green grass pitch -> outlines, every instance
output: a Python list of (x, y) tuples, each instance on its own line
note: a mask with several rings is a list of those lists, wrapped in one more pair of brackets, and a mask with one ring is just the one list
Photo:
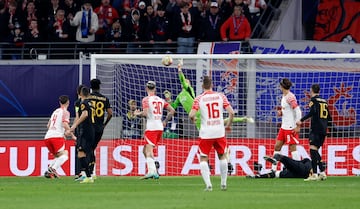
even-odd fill
[(328, 177), (327, 181), (305, 182), (301, 179), (249, 179), (242, 177), (230, 176), (228, 180), (228, 191), (220, 191), (220, 177), (212, 176), (213, 192), (203, 192), (204, 186), (201, 176), (194, 177), (162, 177), (158, 180), (141, 180), (137, 177), (100, 177), (92, 184), (80, 184), (74, 181), (72, 177), (63, 177), (59, 179), (46, 179), (42, 177), (0, 177), (0, 209), (110, 209), (114, 208), (121, 209), (221, 209), (320, 209), (360, 209), (360, 177)]

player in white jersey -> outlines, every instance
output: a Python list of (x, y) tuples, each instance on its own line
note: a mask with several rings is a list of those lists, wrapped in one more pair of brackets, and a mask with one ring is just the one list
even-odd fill
[[(289, 90), (292, 85), (292, 83), (289, 79), (285, 78), (280, 81), (280, 88), (282, 92), (281, 106), (281, 110), (278, 111), (278, 115), (282, 117), (282, 122), (281, 127), (279, 131), (275, 145), (274, 151), (274, 155), (276, 154), (280, 154), (281, 149), (284, 144), (289, 144), (290, 152), (291, 150), (291, 155), (294, 160), (301, 160), (296, 147), (299, 142), (299, 135), (300, 127), (295, 124), (300, 121), (301, 117), (301, 111), (299, 106), (297, 102), (296, 96)], [(272, 166), (272, 170), (277, 171), (277, 165), (275, 162)]]
[[(60, 107), (55, 110), (52, 114), (47, 125), (48, 130), (45, 136), (45, 143), (49, 151), (54, 157), (54, 159), (47, 169), (49, 170), (45, 172), (45, 177), (50, 178), (58, 178), (59, 176), (56, 170), (63, 164), (68, 160), (68, 152), (65, 148), (65, 131), (70, 130), (69, 124), (70, 120), (70, 114), (67, 109), (69, 105), (69, 97), (65, 95), (59, 96)], [(76, 137), (72, 135), (73, 139)]]
[[(198, 152), (200, 156), (200, 168), (201, 174), (206, 186), (205, 191), (212, 191), (212, 184), (210, 178), (210, 172), (208, 164), (208, 156), (213, 146), (216, 151), (220, 161), (221, 183), (221, 190), (227, 190), (227, 182), (228, 164), (226, 156), (226, 152), (227, 142), (225, 136), (225, 129), (230, 129), (234, 116), (234, 112), (227, 98), (224, 94), (212, 91), (212, 82), (209, 76), (204, 76), (202, 85), (204, 92), (195, 98), (192, 108), (189, 114), (189, 118), (194, 122), (196, 122), (196, 112), (200, 111), (201, 124), (199, 132), (199, 148)], [(229, 115), (229, 119), (224, 126), (223, 114), (225, 108)]]
[[(138, 116), (146, 117), (146, 127), (144, 135), (145, 143), (143, 153), (146, 159), (147, 167), (147, 174), (141, 179), (147, 179), (151, 178), (158, 179), (159, 175), (157, 172), (154, 158), (153, 149), (158, 143), (162, 136), (164, 128), (168, 122), (174, 115), (175, 111), (170, 104), (163, 99), (155, 95), (156, 89), (156, 83), (153, 81), (148, 81), (146, 85), (146, 89), (148, 96), (144, 97), (142, 101), (142, 105), (143, 111), (137, 110), (133, 113)], [(163, 114), (163, 109), (167, 109), (167, 115), (163, 122), (162, 120)]]

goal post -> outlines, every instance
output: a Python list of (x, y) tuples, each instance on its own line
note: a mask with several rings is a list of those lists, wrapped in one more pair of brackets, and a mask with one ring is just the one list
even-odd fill
[[(169, 66), (163, 66), (160, 61), (166, 54), (91, 54), (90, 77), (102, 80), (101, 92), (109, 97), (114, 113), (114, 117), (106, 129), (97, 153), (100, 157), (101, 162), (96, 164), (99, 175), (143, 175), (146, 171), (145, 160), (142, 154), (144, 123), (143, 119), (132, 118), (127, 114), (130, 108), (129, 102), (135, 103), (137, 108), (141, 108), (141, 99), (146, 96), (145, 85), (148, 80), (154, 80), (157, 84), (157, 95), (164, 98), (164, 91), (170, 91), (173, 102), (182, 88), (178, 77), (177, 64), (179, 59), (183, 60), (183, 72), (194, 88), (197, 95), (201, 93), (201, 83), (203, 75), (210, 75), (213, 81), (213, 90), (224, 93), (229, 99), (236, 113), (236, 117), (250, 116), (255, 119), (255, 123), (240, 122), (233, 124), (232, 131), (227, 136), (231, 152), (230, 159), (235, 168), (233, 175), (245, 175), (252, 174), (254, 161), (263, 164), (265, 169), (270, 169), (270, 165), (263, 160), (263, 155), (272, 155), (274, 145), (281, 119), (275, 114), (280, 106), (281, 93), (278, 87), (280, 79), (287, 77), (293, 82), (291, 90), (296, 96), (304, 116), (309, 110), (308, 105), (310, 97), (309, 91), (312, 84), (317, 83), (321, 86), (321, 96), (328, 100), (334, 126), (321, 151), (324, 159), (328, 166), (327, 171), (328, 175), (351, 175), (360, 174), (360, 126), (359, 122), (360, 114), (360, 54), (205, 54), (171, 54), (174, 63)], [(199, 166), (196, 155), (197, 147), (197, 131), (195, 125), (190, 122), (186, 113), (181, 105), (176, 109), (177, 114), (168, 126), (164, 130), (163, 139), (155, 149), (156, 159), (160, 164), (159, 171), (161, 175), (179, 176), (184, 175), (199, 175)], [(309, 121), (302, 126), (300, 137), (300, 144), (298, 148), (301, 157), (309, 157), (309, 145), (308, 139)], [(210, 157), (211, 173), (219, 175), (219, 163), (213, 152)], [(288, 147), (284, 146), (282, 150), (283, 154), (288, 155)]]

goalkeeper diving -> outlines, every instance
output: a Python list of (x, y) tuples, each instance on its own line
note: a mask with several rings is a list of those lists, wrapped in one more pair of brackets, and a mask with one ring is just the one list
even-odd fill
[[(193, 103), (195, 98), (196, 97), (195, 92), (189, 80), (185, 78), (185, 76), (182, 71), (183, 61), (179, 59), (178, 68), (178, 74), (179, 78), (182, 88), (181, 92), (176, 97), (175, 101), (172, 101), (171, 96), (172, 98), (172, 94), (169, 90), (165, 90), (163, 93), (166, 101), (171, 104), (172, 107), (176, 110), (179, 105), (181, 105), (187, 114), (189, 114), (192, 108)], [(250, 117), (234, 117), (232, 121), (233, 123), (246, 122), (250, 123), (254, 123), (254, 119)], [(198, 131), (200, 128), (201, 121), (200, 112), (198, 111), (195, 116), (195, 124)], [(228, 164), (228, 170), (230, 175), (234, 169), (233, 168), (232, 164), (230, 163), (230, 159), (229, 155), (230, 151), (228, 147), (226, 153), (226, 157), (229, 163)], [(228, 119), (229, 118), (224, 118), (225, 125)]]
[[(180, 93), (179, 93), (174, 101), (173, 102), (171, 98), (172, 94), (169, 90), (165, 90), (163, 93), (166, 101), (171, 104), (172, 107), (176, 110), (179, 105), (181, 105), (187, 114), (190, 112), (195, 98), (196, 96), (193, 88), (191, 85), (189, 80), (185, 78), (185, 76), (182, 71), (183, 60), (179, 60), (178, 67), (178, 74), (180, 82), (182, 86), (182, 89)], [(232, 122), (235, 123), (241, 122), (245, 122), (254, 123), (254, 119), (250, 117), (234, 117)], [(198, 110), (195, 117), (196, 117), (195, 124), (197, 129), (199, 131), (201, 122), (200, 117), (200, 112)], [(224, 123), (226, 123), (228, 119), (227, 117), (225, 120), (224, 118)]]

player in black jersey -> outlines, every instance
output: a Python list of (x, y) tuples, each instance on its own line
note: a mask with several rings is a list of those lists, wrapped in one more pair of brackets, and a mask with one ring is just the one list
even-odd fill
[[(77, 94), (78, 98), (74, 103), (75, 115), (76, 115), (74, 120), (77, 120), (79, 117), (78, 111), (79, 111), (81, 100), (80, 96), (81, 90), (84, 86), (82, 84), (77, 87)], [(75, 171), (76, 177), (75, 175), (75, 180), (80, 180), (79, 177), (81, 177), (81, 173), (80, 175), (81, 169), (80, 162), (79, 162), (77, 149), (75, 149)], [(77, 128), (74, 133), (77, 138), (78, 136), (78, 128)], [(84, 176), (85, 178), (85, 173)]]
[(312, 175), (313, 173), (311, 160), (307, 158), (305, 158), (301, 160), (295, 160), (286, 156), (279, 154), (275, 154), (274, 157), (264, 156), (264, 160), (271, 162), (274, 166), (278, 161), (280, 162), (284, 165), (284, 169), (281, 171), (276, 171), (272, 170), (272, 171), (264, 174), (260, 174), (261, 166), (262, 168), (261, 164), (254, 164), (254, 170), (258, 172), (258, 173), (254, 175), (249, 175), (245, 177), (250, 178), (303, 178), (305, 179)]
[[(102, 94), (100, 92), (100, 87), (101, 81), (98, 79), (92, 79), (90, 82), (92, 93), (91, 91), (90, 96), (89, 98), (94, 109), (94, 116), (95, 122), (94, 126), (95, 130), (95, 140), (93, 145), (92, 146), (93, 152), (94, 152), (97, 146), (103, 135), (103, 132), (105, 127), (111, 119), (112, 117), (112, 109), (108, 98)], [(91, 164), (91, 169), (93, 173), (94, 170), (94, 166), (96, 161), (95, 157), (95, 153), (90, 160)], [(104, 120), (105, 118), (105, 112), (106, 114), (106, 120)]]
[(88, 99), (90, 95), (90, 91), (88, 87), (85, 86), (81, 89), (80, 94), (81, 100), (80, 107), (78, 111), (79, 118), (75, 120), (70, 130), (73, 133), (77, 127), (78, 129), (78, 136), (76, 146), (78, 153), (78, 157), (82, 168), (86, 174), (86, 178), (80, 183), (93, 183), (93, 180), (91, 176), (90, 163), (88, 159), (90, 158), (89, 156), (93, 155), (93, 151), (92, 147), (94, 143), (95, 139), (94, 122), (93, 110), (91, 105), (91, 101)]
[[(309, 113), (302, 117), (298, 125), (300, 125), (309, 118), (311, 118), (311, 124), (309, 137), (310, 147), (310, 154), (312, 162), (313, 175), (306, 179), (304, 179), (308, 181), (313, 180), (326, 180), (325, 168), (324, 164), (321, 159), (321, 156), (318, 151), (321, 146), (323, 145), (327, 132), (328, 125), (332, 119), (331, 118), (330, 113), (328, 107), (327, 101), (319, 96), (320, 90), (320, 86), (317, 84), (313, 84), (310, 89), (311, 99), (309, 106), (310, 110)], [(317, 173), (317, 168), (319, 165), (320, 173), (318, 177)]]

